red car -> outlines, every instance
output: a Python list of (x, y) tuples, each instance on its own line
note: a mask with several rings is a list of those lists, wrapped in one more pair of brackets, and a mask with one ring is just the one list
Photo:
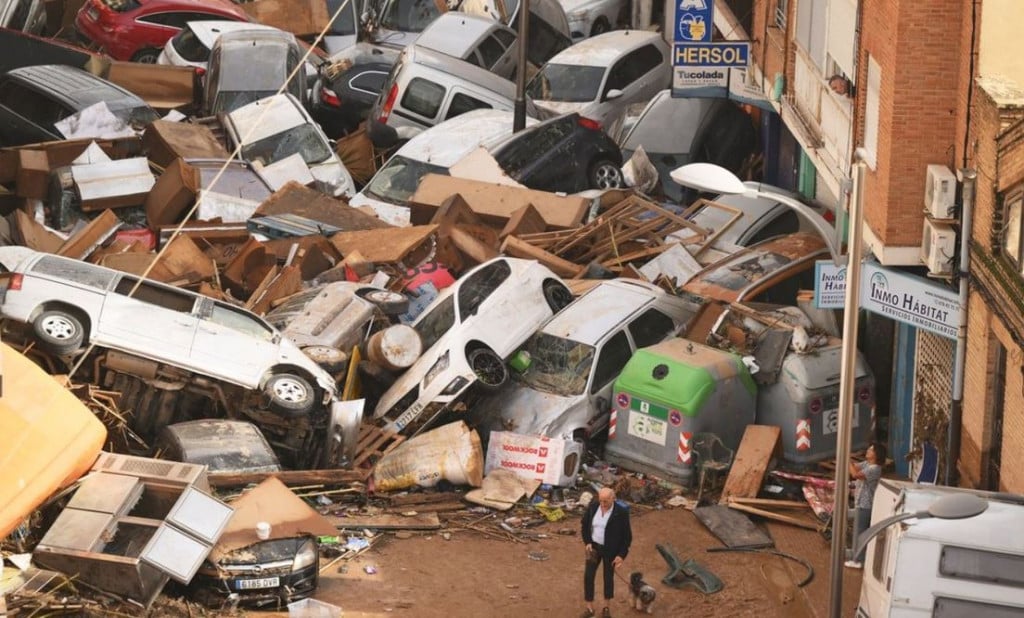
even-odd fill
[(116, 60), (129, 60), (146, 63), (155, 63), (166, 42), (180, 31), (188, 21), (223, 20), (252, 21), (242, 9), (228, 0), (87, 0), (77, 14), (75, 21), (76, 28), (83, 37), (90, 40), (104, 52)]

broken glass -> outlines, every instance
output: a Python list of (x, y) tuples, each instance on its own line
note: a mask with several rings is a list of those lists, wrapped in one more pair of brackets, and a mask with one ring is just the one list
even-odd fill
[(307, 123), (292, 128), (284, 132), (275, 134), (243, 146), (241, 153), (243, 159), (252, 162), (259, 162), (263, 165), (269, 165), (297, 153), (301, 156), (307, 165), (320, 163), (330, 158), (332, 154), (327, 145), (312, 125)]
[(533, 78), (527, 87), (527, 93), (532, 99), (537, 100), (572, 102), (586, 102), (595, 100), (602, 82), (606, 68), (598, 66), (589, 66), (554, 64), (549, 63)]
[(525, 385), (536, 390), (562, 396), (580, 395), (584, 392), (591, 372), (595, 350), (593, 346), (541, 332), (534, 334), (523, 348), (530, 355), (530, 364), (518, 378)]

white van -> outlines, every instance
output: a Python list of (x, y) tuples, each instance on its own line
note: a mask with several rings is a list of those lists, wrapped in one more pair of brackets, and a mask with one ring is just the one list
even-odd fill
[[(973, 493), (989, 501), (988, 509), (973, 518), (958, 520), (931, 518), (910, 519), (888, 526), (868, 544), (857, 614), (859, 618), (934, 616), (938, 618), (996, 618), (1024, 616), (1024, 534), (1024, 496), (978, 491)], [(924, 511), (939, 497), (972, 490), (883, 480), (876, 490), (872, 514), (872, 525), (894, 515)]]

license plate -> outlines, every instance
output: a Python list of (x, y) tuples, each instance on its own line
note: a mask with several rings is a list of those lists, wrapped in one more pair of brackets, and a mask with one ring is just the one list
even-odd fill
[(423, 408), (424, 404), (417, 402), (399, 417), (395, 422), (396, 427), (400, 430), (404, 429), (404, 427), (414, 420), (415, 420)]
[[(838, 409), (831, 409), (833, 410), (828, 410), (823, 413), (823, 424), (822, 431), (823, 435), (829, 435), (837, 432), (838, 428)], [(854, 408), (855, 413), (853, 415), (851, 427), (856, 429), (858, 426), (859, 407), (855, 405)]]
[(260, 578), (236, 580), (236, 588), (240, 590), (245, 590), (271, 588), (275, 588), (279, 586), (279, 577), (270, 577), (266, 578)]

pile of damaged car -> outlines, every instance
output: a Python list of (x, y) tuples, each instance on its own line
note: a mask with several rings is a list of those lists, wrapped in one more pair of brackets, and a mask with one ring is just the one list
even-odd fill
[[(311, 615), (327, 568), (367, 550), (379, 533), (372, 522), (353, 529), (352, 520), (403, 512), (388, 496), (457, 487), (461, 508), (497, 513), (530, 501), (539, 486), (583, 492), (594, 483), (587, 471), (617, 467), (689, 492), (704, 489), (701, 457), (682, 452), (694, 435), (711, 434), (732, 453), (750, 426), (778, 427), (775, 465), (805, 466), (836, 456), (841, 340), (839, 313), (814, 304), (815, 264), (829, 257), (828, 214), (810, 201), (796, 213), (783, 202), (683, 189), (669, 174), (686, 162), (720, 163), (755, 187), (756, 120), (738, 103), (672, 97), (670, 43), (616, 2), (585, 15), (542, 1), (525, 16), (499, 2), (432, 3), (413, 20), (405, 0), (374, 3), (296, 2), (320, 9), (289, 14), (281, 0), (195, 2), (183, 0), (87, 0), (58, 33), (41, 24), (0, 33), (8, 54), (0, 80), (0, 465), (0, 536), (5, 556), (19, 556), (20, 583), (0, 587), (9, 606), (34, 614), (60, 610), (51, 591), (72, 580), (81, 612), (105, 608), (166, 613), (170, 596), (222, 612), (245, 608)], [(857, 358), (853, 447), (866, 447), (875, 395), (872, 370)], [(508, 503), (491, 496), (488, 479), (521, 480), (524, 493)], [(536, 31), (525, 54), (517, 27), (525, 18)]]

